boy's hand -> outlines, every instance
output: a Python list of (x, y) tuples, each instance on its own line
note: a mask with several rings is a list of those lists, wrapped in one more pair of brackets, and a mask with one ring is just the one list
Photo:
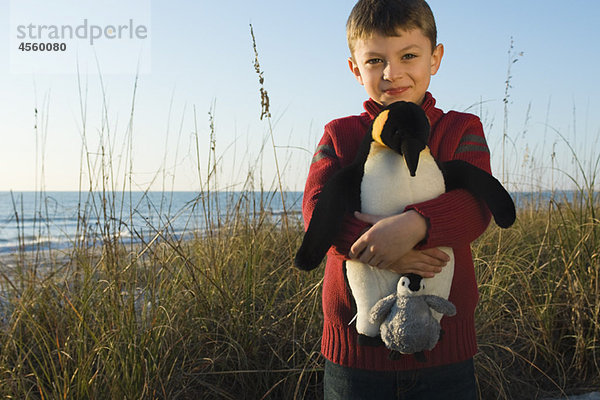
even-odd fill
[(433, 278), (437, 273), (441, 272), (443, 267), (445, 267), (449, 259), (446, 253), (436, 248), (424, 250), (411, 250), (398, 260), (396, 263), (389, 267), (389, 269), (400, 274), (413, 273), (417, 274), (425, 278)]
[(448, 262), (448, 256), (439, 249), (430, 249), (421, 251), (412, 249), (425, 238), (427, 228), (425, 219), (415, 211), (411, 210), (401, 214), (386, 217), (364, 214), (356, 212), (355, 217), (360, 220), (374, 225), (368, 230), (352, 245), (349, 256), (369, 265), (384, 269), (389, 269), (399, 273), (415, 273), (425, 277), (433, 277)]

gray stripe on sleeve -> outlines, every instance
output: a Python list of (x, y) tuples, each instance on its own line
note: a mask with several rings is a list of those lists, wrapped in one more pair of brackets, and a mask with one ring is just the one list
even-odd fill
[(316, 150), (315, 154), (311, 162), (311, 164), (319, 161), (324, 158), (338, 159), (337, 158), (333, 146), (329, 145), (319, 145)]
[(462, 145), (461, 145), (456, 149), (455, 154), (465, 153), (466, 152), (481, 152), (489, 154), (489, 150), (487, 146), (471, 144), (464, 144)]
[(459, 147), (463, 144), (469, 142), (480, 144), (487, 146), (487, 143), (484, 137), (478, 135), (468, 134), (462, 137), (459, 143)]

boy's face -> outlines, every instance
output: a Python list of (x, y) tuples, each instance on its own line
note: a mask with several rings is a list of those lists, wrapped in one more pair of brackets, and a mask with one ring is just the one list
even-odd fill
[(386, 36), (375, 34), (368, 38), (355, 40), (353, 57), (349, 58), (349, 65), (358, 82), (365, 87), (367, 94), (378, 103), (386, 106), (396, 101), (408, 101), (420, 105), (423, 101), (430, 82), (430, 78), (438, 71), (443, 54), (443, 46), (439, 43), (432, 52), (430, 40), (418, 29), (407, 30), (398, 30), (398, 36)]

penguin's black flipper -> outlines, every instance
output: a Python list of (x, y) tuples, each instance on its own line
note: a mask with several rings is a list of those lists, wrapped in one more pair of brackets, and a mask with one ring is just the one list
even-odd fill
[(498, 180), (488, 173), (463, 160), (452, 160), (440, 164), (444, 177), (447, 191), (455, 189), (465, 189), (481, 199), (486, 203), (494, 218), (498, 226), (504, 228), (508, 228), (514, 223), (516, 216), (515, 205), (510, 195)]
[(352, 168), (347, 167), (340, 170), (331, 177), (323, 187), (316, 204), (308, 227), (294, 261), (296, 267), (303, 270), (311, 270), (317, 267), (326, 255), (340, 229), (345, 214), (350, 211), (351, 197), (357, 195), (353, 193), (351, 182), (355, 178), (351, 177), (354, 172)]

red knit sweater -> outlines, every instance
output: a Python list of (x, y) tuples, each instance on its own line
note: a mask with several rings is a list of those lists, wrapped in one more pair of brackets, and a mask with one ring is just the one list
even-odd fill
[[(323, 302), (324, 325), (321, 349), (324, 356), (332, 362), (351, 367), (375, 370), (404, 370), (443, 365), (462, 361), (472, 357), (477, 350), (474, 322), (474, 312), (478, 299), (478, 294), (470, 245), (488, 226), (491, 216), (486, 207), (465, 190), (454, 190), (429, 201), (408, 206), (405, 210), (414, 209), (428, 220), (427, 236), (421, 248), (448, 246), (453, 248), (455, 257), (455, 271), (449, 300), (457, 307), (457, 316), (442, 318), (443, 338), (431, 352), (425, 352), (427, 363), (419, 363), (410, 355), (402, 356), (400, 360), (392, 361), (388, 358), (389, 351), (384, 347), (365, 347), (356, 345), (357, 334), (353, 323), (349, 324), (354, 315), (349, 289), (345, 280), (343, 265), (351, 246), (369, 225), (357, 220), (350, 213), (345, 217), (343, 229), (328, 254), (323, 285)], [(371, 99), (364, 103), (365, 112), (360, 115), (333, 120), (325, 126), (325, 132), (314, 155), (305, 187), (303, 202), (303, 214), (306, 228), (323, 185), (335, 171), (351, 163), (370, 124), (382, 107)], [(490, 173), (489, 152), (479, 118), (473, 115), (451, 111), (446, 113), (435, 107), (435, 99), (428, 92), (422, 106), (430, 121), (431, 127), (429, 146), (434, 157), (440, 161), (462, 159)]]

